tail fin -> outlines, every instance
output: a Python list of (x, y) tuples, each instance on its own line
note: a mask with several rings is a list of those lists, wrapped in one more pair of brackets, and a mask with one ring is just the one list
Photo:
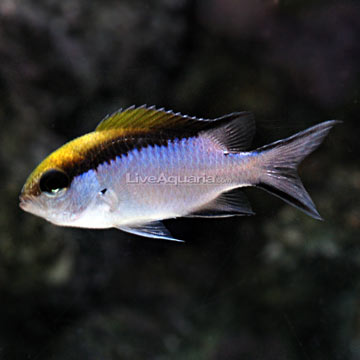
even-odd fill
[(309, 195), (305, 189), (297, 173), (297, 167), (302, 160), (319, 146), (330, 130), (334, 125), (342, 121), (331, 120), (319, 124), (285, 139), (267, 145), (256, 150), (261, 153), (261, 158), (260, 163), (262, 167), (263, 171), (257, 186), (277, 196), (292, 205), (298, 208), (315, 219), (322, 219)]

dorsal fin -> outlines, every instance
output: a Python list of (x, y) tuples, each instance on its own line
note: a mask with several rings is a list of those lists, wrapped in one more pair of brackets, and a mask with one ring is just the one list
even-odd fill
[(214, 122), (214, 120), (204, 119), (183, 115), (179, 113), (175, 113), (172, 111), (167, 111), (162, 108), (157, 110), (154, 106), (148, 107), (144, 105), (139, 107), (132, 106), (124, 110), (120, 109), (100, 122), (95, 131), (100, 131), (112, 129), (141, 129), (145, 131), (164, 129), (179, 130), (185, 128), (198, 128), (199, 130), (206, 127), (209, 123)]
[(217, 127), (206, 132), (206, 135), (210, 137), (227, 151), (236, 153), (242, 151), (249, 150), (252, 141), (255, 133), (255, 123), (254, 118), (252, 113), (248, 112), (241, 112), (228, 115), (226, 115), (216, 120), (221, 121), (228, 120), (223, 126)]
[(167, 131), (183, 133), (195, 133), (223, 126), (235, 119), (242, 113), (233, 113), (217, 119), (207, 119), (192, 117), (171, 111), (167, 111), (163, 109), (156, 109), (154, 106), (148, 107), (144, 105), (136, 108), (133, 105), (124, 111), (120, 110), (102, 120), (96, 128), (95, 131), (101, 131), (115, 129), (121, 129), (130, 131), (135, 130), (145, 132), (150, 132), (162, 130)]

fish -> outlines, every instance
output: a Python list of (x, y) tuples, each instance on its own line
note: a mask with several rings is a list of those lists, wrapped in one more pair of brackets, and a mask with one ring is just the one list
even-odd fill
[(250, 150), (255, 131), (254, 115), (249, 111), (236, 112), (213, 119), (207, 119), (188, 116), (152, 106), (143, 105), (139, 107), (132, 106), (109, 115), (100, 122), (94, 131), (72, 140), (50, 154), (31, 173), (21, 191), (19, 206), (25, 211), (45, 219), (54, 225), (95, 229), (116, 228), (129, 233), (150, 238), (183, 241), (173, 237), (162, 221), (167, 219), (185, 217), (217, 218), (255, 215), (242, 188), (253, 187), (262, 189), (278, 197), (315, 219), (322, 219), (296, 171), (299, 163), (320, 145), (332, 127), (341, 121), (329, 120), (318, 124), (287, 138)]

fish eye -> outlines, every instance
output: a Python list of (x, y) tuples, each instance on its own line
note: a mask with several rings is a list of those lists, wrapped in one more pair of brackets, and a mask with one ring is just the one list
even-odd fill
[(49, 195), (56, 195), (62, 190), (68, 187), (70, 183), (70, 182), (69, 178), (65, 172), (58, 170), (54, 169), (46, 171), (41, 177), (39, 183), (40, 189), (43, 193), (44, 192)]

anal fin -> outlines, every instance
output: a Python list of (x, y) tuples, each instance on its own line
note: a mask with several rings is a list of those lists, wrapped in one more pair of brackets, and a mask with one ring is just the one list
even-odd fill
[(210, 217), (217, 218), (221, 217), (242, 216), (247, 216), (256, 214), (252, 210), (250, 204), (245, 195), (240, 189), (235, 189), (230, 191), (223, 193), (213, 200), (205, 205), (200, 209), (185, 216), (188, 217), (203, 217), (207, 218)]
[(175, 239), (161, 221), (155, 221), (139, 225), (127, 226), (116, 226), (116, 228), (129, 233), (145, 237), (157, 239), (162, 239), (180, 242), (183, 242), (183, 240)]

